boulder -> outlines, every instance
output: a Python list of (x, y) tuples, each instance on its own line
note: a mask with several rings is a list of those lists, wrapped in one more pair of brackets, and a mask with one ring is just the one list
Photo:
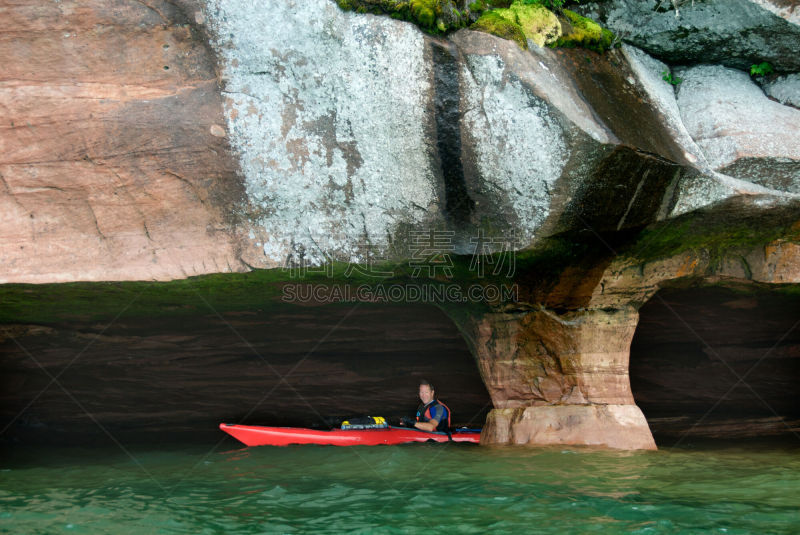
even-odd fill
[(411, 24), (382, 17), (344, 12), (333, 2), (322, 0), (298, 2), (273, 1), (254, 11), (250, 2), (209, 1), (205, 9), (223, 65), (225, 109), (233, 145), (238, 154), (251, 209), (250, 217), (262, 231), (256, 238), (263, 254), (258, 263), (270, 267), (283, 265), (289, 257), (318, 264), (334, 251), (346, 258), (362, 259), (358, 252), (367, 244), (386, 245), (410, 226), (422, 226), (437, 219), (443, 192), (438, 190), (432, 161), (433, 95), (431, 55), (422, 33)]
[(796, 73), (791, 75), (778, 76), (761, 84), (762, 87), (767, 96), (776, 100), (782, 104), (791, 106), (800, 109), (800, 74)]
[(702, 149), (710, 166), (722, 173), (782, 192), (800, 193), (800, 146), (796, 141), (800, 136), (800, 110), (785, 106), (768, 99), (746, 72), (719, 66), (701, 66), (677, 69), (676, 74), (682, 81), (678, 90), (677, 100), (683, 122), (691, 136)]
[(740, 69), (748, 69), (753, 63), (769, 62), (778, 70), (791, 73), (800, 70), (800, 24), (797, 7), (779, 0), (636, 0), (611, 0), (576, 6), (576, 10), (599, 21), (627, 42), (666, 62), (673, 64), (716, 63)]

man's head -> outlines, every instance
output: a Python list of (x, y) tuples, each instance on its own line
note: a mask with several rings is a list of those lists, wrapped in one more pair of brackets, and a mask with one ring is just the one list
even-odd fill
[(421, 380), (419, 386), (419, 396), (424, 405), (430, 402), (434, 399), (434, 388), (432, 384), (426, 380)]

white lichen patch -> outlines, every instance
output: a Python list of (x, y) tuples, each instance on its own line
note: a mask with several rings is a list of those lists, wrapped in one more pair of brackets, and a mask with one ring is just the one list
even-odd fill
[(299, 250), (316, 264), (326, 256), (364, 261), (359, 255), (364, 243), (381, 244), (393, 237), (399, 224), (419, 224), (438, 212), (430, 150), (425, 131), (431, 94), (429, 65), (424, 61), (424, 38), (413, 25), (383, 18), (345, 13), (329, 0), (271, 0), (254, 5), (243, 0), (207, 0), (204, 12), (215, 39), (213, 43), (224, 63), (226, 117), (231, 144), (238, 154), (252, 211), (251, 220), (265, 230), (263, 249), (268, 261), (280, 263)]
[(464, 125), (473, 137), (482, 141), (475, 146), (477, 164), (487, 195), (504, 195), (522, 224), (517, 227), (523, 241), (529, 241), (548, 215), (551, 202), (551, 192), (569, 157), (563, 131), (545, 102), (531, 93), (515, 77), (506, 75), (505, 65), (501, 57), (490, 55), (469, 55), (463, 70), (463, 97), (465, 101)]

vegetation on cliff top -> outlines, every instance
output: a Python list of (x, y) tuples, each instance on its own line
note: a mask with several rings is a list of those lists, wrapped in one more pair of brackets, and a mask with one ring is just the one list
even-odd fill
[[(525, 4), (517, 0), (508, 8), (497, 9), (484, 13), (471, 28), (476, 30), (485, 31), (481, 24), (484, 19), (498, 15), (505, 19), (510, 26), (518, 28), (524, 34), (525, 38), (531, 40), (541, 47), (554, 43), (561, 34), (561, 24), (555, 14), (541, 4)], [(487, 32), (501, 37), (505, 36), (492, 31)]]
[(539, 46), (564, 47), (581, 47), (601, 52), (612, 47), (615, 41), (614, 35), (591, 20), (563, 8), (570, 0), (475, 0), (468, 4), (454, 0), (337, 0), (338, 6), (344, 10), (388, 16), (397, 19), (412, 22), (428, 33), (441, 34), (467, 27), (514, 41), (523, 49), (528, 49), (527, 40), (531, 40)]
[(361, 13), (369, 13), (377, 15), (386, 15), (396, 19), (412, 22), (428, 33), (444, 33), (450, 30), (466, 27), (469, 23), (469, 10), (458, 10), (455, 1), (451, 0), (336, 0), (341, 9)]

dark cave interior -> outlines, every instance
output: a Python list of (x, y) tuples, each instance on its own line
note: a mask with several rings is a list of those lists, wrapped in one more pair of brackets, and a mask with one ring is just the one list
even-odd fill
[(425, 377), (437, 386), (437, 395), (453, 409), (454, 425), (481, 426), (492, 405), (475, 363), (459, 330), (439, 308), (426, 305), (380, 305), (272, 306), (266, 311), (257, 310), (158, 317), (129, 317), (82, 323), (75, 320), (46, 326), (5, 325), (0, 341), (2, 392), (0, 442), (20, 444), (59, 441), (83, 443), (114, 438), (126, 442), (210, 440), (223, 436), (216, 426), (221, 422), (326, 428), (355, 415), (385, 416), (392, 421), (416, 411), (418, 380)]
[(800, 377), (800, 295), (795, 288), (754, 285), (732, 285), (662, 289), (640, 309), (640, 320), (631, 346), (630, 363), (630, 380), (635, 401), (643, 411), (659, 446), (673, 444), (687, 438), (738, 439), (771, 436), (800, 441), (800, 401), (797, 384)]

